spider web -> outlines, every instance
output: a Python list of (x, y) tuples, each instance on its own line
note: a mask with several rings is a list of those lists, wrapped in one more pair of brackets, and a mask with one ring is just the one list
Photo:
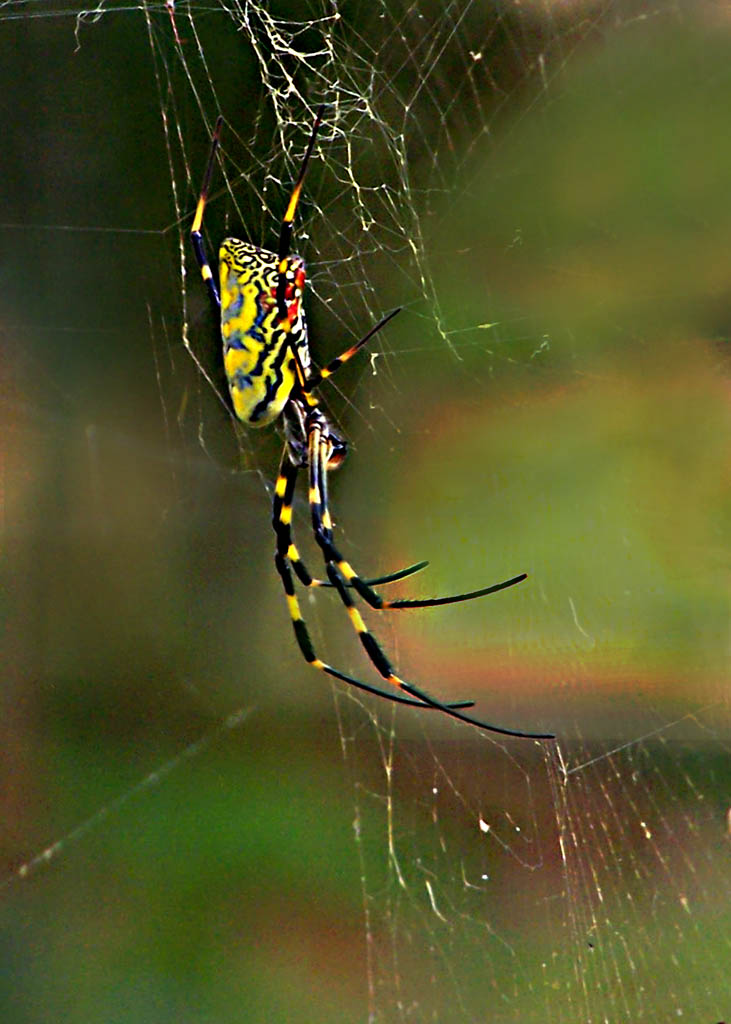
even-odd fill
[[(728, 8), (719, 4), (260, 3), (102, 3), (0, 3), (7, 123), (3, 160), (3, 534), (6, 611), (4, 739), (4, 1019), (30, 1021), (723, 1021), (731, 1015), (730, 954), (727, 525), (728, 333)], [(279, 222), (320, 101), (328, 107), (296, 222), (295, 249), (307, 259), (312, 357), (323, 365), (397, 304), (405, 310), (322, 394), (352, 453), (331, 487), (341, 546), (364, 575), (383, 574), (427, 556), (433, 564), (396, 588), (406, 594), (450, 593), (529, 571), (527, 583), (479, 603), (367, 619), (403, 674), (446, 700), (475, 697), (479, 714), (499, 725), (557, 732), (556, 744), (504, 739), (330, 686), (300, 662), (272, 568), (269, 505), (281, 436), (241, 430), (227, 410), (212, 313), (187, 240), (215, 116), (224, 113), (224, 138), (205, 223), (210, 256), (227, 233), (276, 249)], [(373, 683), (341, 608), (323, 592), (301, 601), (318, 650), (333, 664)], [(294, 521), (307, 561), (316, 564), (302, 497)]]

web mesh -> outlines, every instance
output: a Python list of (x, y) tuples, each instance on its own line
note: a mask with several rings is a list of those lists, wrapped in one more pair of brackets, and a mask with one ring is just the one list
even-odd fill
[[(8, 125), (3, 164), (3, 524), (7, 587), (3, 896), (6, 940), (3, 1020), (721, 1021), (729, 1017), (727, 461), (728, 25), (722, 5), (394, 3), (102, 3), (0, 3)], [(527, 583), (474, 604), (368, 618), (402, 674), (449, 701), (474, 696), (480, 715), (503, 726), (557, 732), (557, 743), (497, 739), (431, 713), (393, 707), (314, 677), (299, 658), (272, 567), (269, 510), (281, 434), (244, 431), (229, 413), (213, 316), (188, 236), (216, 115), (224, 114), (223, 144), (204, 223), (210, 257), (228, 233), (275, 250), (281, 218), (320, 102), (328, 105), (295, 225), (295, 248), (308, 262), (310, 344), (322, 366), (397, 304), (405, 309), (322, 393), (329, 412), (351, 442), (351, 456), (331, 484), (339, 541), (366, 577), (431, 557), (426, 573), (397, 585), (398, 594), (450, 593), (529, 571)], [(318, 651), (345, 671), (374, 682), (341, 608), (321, 592), (301, 602)], [(295, 505), (295, 526), (308, 562), (316, 562), (304, 494)]]

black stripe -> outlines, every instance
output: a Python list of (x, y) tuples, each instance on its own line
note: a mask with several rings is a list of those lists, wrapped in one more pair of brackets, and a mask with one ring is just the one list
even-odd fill
[[(290, 349), (289, 337), (281, 330), (282, 339), (270, 369), (272, 376), (268, 378), (264, 397), (254, 408), (250, 417), (250, 422), (255, 422), (269, 410), (277, 391), (283, 382), (282, 367), (287, 356), (294, 359)], [(268, 357), (275, 346), (272, 344), (268, 347), (263, 348), (254, 370), (251, 371), (251, 376), (263, 377), (263, 368), (264, 360)]]
[(282, 581), (286, 595), (290, 597), (294, 596), (295, 592), (293, 579), (285, 560), (279, 552), (275, 552), (275, 565)]
[(393, 670), (386, 656), (380, 646), (375, 639), (369, 632), (359, 634), (362, 643), (371, 660), (379, 672), (384, 678), (388, 678), (393, 674)]
[(316, 660), (316, 655), (304, 621), (300, 620), (292, 620), (295, 634), (298, 644), (306, 661), (310, 663)]

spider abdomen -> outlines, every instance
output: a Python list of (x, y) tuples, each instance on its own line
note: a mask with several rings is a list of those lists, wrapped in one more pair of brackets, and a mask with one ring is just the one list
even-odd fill
[(234, 238), (226, 238), (219, 251), (219, 265), (221, 297), (221, 327), (225, 371), (235, 413), (241, 421), (252, 427), (264, 426), (274, 421), (282, 412), (296, 381), (295, 352), (302, 368), (306, 373), (310, 363), (302, 298), (305, 275), (304, 262), (297, 256), (287, 257), (285, 300), (286, 320), (282, 319), (277, 303), (277, 289), (279, 280), (278, 259), (276, 254)]

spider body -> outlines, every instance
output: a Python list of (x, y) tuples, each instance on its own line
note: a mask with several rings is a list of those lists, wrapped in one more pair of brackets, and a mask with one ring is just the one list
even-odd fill
[(306, 324), (302, 302), (305, 279), (304, 260), (291, 255), (287, 262), (285, 295), (287, 323), (281, 324), (277, 300), (280, 262), (276, 254), (234, 238), (227, 238), (221, 245), (219, 253), (219, 271), (221, 306), (221, 327), (224, 367), (234, 410), (241, 421), (252, 427), (267, 426), (279, 417), (288, 401), (297, 378), (295, 359), (307, 373), (310, 363)]
[[(432, 607), (474, 599), (513, 586), (526, 578), (524, 573), (498, 584), (458, 595), (428, 599), (386, 600), (373, 588), (411, 575), (427, 565), (423, 562), (378, 579), (367, 580), (359, 576), (337, 548), (328, 504), (327, 473), (343, 463), (348, 445), (330, 423), (313, 390), (350, 359), (400, 310), (388, 314), (357, 342), (323, 368), (312, 367), (302, 301), (305, 282), (304, 260), (290, 252), (294, 216), (324, 110), (321, 106), (281, 226), (277, 253), (228, 237), (219, 248), (219, 289), (208, 261), (201, 229), (223, 120), (218, 117), (190, 238), (202, 277), (220, 317), (224, 367), (236, 417), (251, 427), (262, 427), (283, 418), (285, 441), (273, 498), (272, 523), (276, 537), (275, 566), (283, 587), (297, 645), (308, 664), (332, 677), (388, 700), (433, 710), (499, 734), (549, 740), (553, 735), (528, 733), (488, 724), (463, 713), (474, 701), (444, 703), (399, 677), (355, 605), (356, 596), (376, 610)], [(330, 587), (336, 591), (371, 665), (394, 690), (386, 691), (335, 669), (317, 656), (295, 592), (295, 577), (305, 588)], [(327, 581), (312, 577), (293, 540), (292, 511), (297, 475), (306, 469), (309, 479), (308, 498), (313, 534), (325, 562)]]

